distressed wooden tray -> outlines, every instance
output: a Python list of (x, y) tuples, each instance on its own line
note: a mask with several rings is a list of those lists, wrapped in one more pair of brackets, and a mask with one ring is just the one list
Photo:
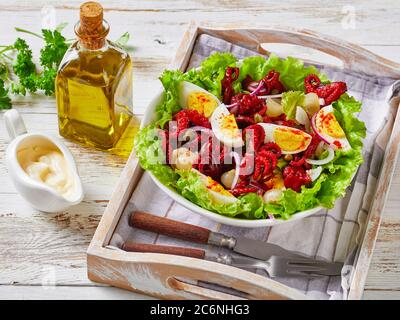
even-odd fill
[[(88, 276), (91, 280), (166, 299), (244, 299), (236, 296), (197, 286), (180, 280), (185, 279), (212, 282), (221, 286), (233, 288), (244, 293), (245, 298), (254, 299), (307, 299), (305, 295), (294, 289), (251, 272), (212, 262), (184, 257), (150, 253), (141, 253), (123, 252), (106, 248), (120, 219), (122, 213), (143, 173), (133, 152), (129, 158), (110, 201), (87, 251)], [(209, 34), (255, 51), (262, 51), (262, 44), (275, 43), (287, 43), (315, 49), (335, 57), (342, 61), (344, 67), (355, 71), (400, 79), (400, 64), (382, 58), (358, 46), (330, 37), (306, 30), (283, 28), (239, 28), (235, 25), (212, 25), (205, 23), (200, 24), (192, 23), (184, 35), (170, 68), (185, 70), (187, 66), (197, 36), (201, 34)], [(348, 295), (348, 299), (361, 299), (366, 278), (374, 247), (398, 152), (400, 140), (400, 118), (398, 110), (394, 125), (384, 158), (374, 198), (355, 265), (354, 277)]]

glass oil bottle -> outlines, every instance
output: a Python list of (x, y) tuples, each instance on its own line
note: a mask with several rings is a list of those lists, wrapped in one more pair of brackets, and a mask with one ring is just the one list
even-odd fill
[[(97, 2), (86, 2), (80, 6), (80, 20), (74, 28), (78, 39), (67, 51), (60, 65), (56, 79), (56, 95), (58, 111), (59, 132), (61, 136), (78, 142), (104, 150), (111, 150), (116, 147), (122, 135), (126, 135), (127, 128), (131, 122), (133, 116), (132, 111), (132, 65), (129, 54), (106, 38), (109, 31), (109, 25), (103, 18), (103, 8)], [(125, 150), (129, 154), (130, 150)]]

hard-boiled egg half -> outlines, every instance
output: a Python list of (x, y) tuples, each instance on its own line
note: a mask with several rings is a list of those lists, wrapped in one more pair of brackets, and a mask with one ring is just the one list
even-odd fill
[(257, 123), (262, 126), (265, 132), (265, 143), (270, 142), (275, 142), (281, 149), (283, 154), (294, 154), (299, 153), (307, 149), (312, 139), (311, 135), (301, 130), (295, 128), (279, 125), (267, 123)]
[(208, 118), (212, 115), (213, 111), (221, 104), (217, 97), (216, 97), (209, 92), (202, 88), (190, 82), (183, 81), (180, 83), (179, 94), (180, 94), (179, 101), (182, 108), (187, 109), (193, 109), (197, 111), (201, 114)]
[(331, 145), (334, 149), (346, 151), (351, 149), (350, 144), (346, 137), (345, 133), (336, 118), (334, 114), (334, 108), (330, 105), (322, 108), (315, 116), (312, 120), (313, 129), (325, 142)]
[(274, 173), (272, 177), (266, 181), (264, 181), (265, 185), (270, 189), (263, 194), (263, 198), (264, 202), (268, 203), (273, 202), (271, 203), (276, 202), (280, 200), (283, 194), (283, 190), (285, 190), (284, 182), (282, 174), (280, 170), (279, 169), (275, 169), (273, 173)]
[(227, 204), (232, 203), (237, 201), (238, 199), (234, 196), (220, 184), (214, 180), (210, 177), (203, 174), (197, 170), (196, 169), (192, 169), (192, 171), (196, 173), (200, 176), (201, 180), (204, 184), (212, 200), (216, 203), (223, 204)]
[(229, 147), (234, 147), (234, 148), (243, 146), (243, 141), (241, 132), (238, 126), (235, 118), (233, 114), (231, 114), (224, 104), (220, 104), (215, 110), (211, 116), (210, 119), (212, 130), (215, 136), (224, 144)]

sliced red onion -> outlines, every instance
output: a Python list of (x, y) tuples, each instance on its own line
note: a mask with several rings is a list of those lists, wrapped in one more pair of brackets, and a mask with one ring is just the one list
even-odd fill
[(239, 107), (237, 103), (233, 103), (235, 104), (229, 105), (229, 109), (227, 106), (227, 108), (231, 114), (237, 115), (236, 114), (238, 113), (239, 109)]
[(249, 84), (246, 89), (248, 89), (248, 91), (252, 91), (251, 92), (255, 90), (258, 86), (258, 82), (254, 81), (250, 83)]
[(258, 93), (262, 90), (264, 86), (264, 82), (262, 81), (260, 81), (256, 89), (249, 94), (253, 96), (256, 95), (258, 94), (256, 93)]
[(275, 218), (273, 214), (268, 214), (269, 219), (274, 220), (275, 220)]
[(235, 162), (235, 175), (232, 184), (231, 189), (234, 189), (237, 183), (239, 178), (240, 168), (241, 161), (240, 156), (237, 152), (232, 151), (228, 154), (233, 158), (234, 158)]
[(305, 126), (305, 127), (308, 133), (310, 130), (310, 121), (306, 112), (302, 107), (297, 106), (295, 118), (297, 122)]
[(306, 171), (307, 173), (310, 177), (312, 181), (315, 181), (319, 177), (322, 172), (322, 167), (320, 166), (317, 167)]
[(335, 156), (334, 150), (330, 145), (327, 149), (328, 151), (328, 155), (326, 158), (319, 160), (310, 159), (306, 159), (306, 162), (312, 165), (322, 165), (326, 164), (330, 162), (334, 159), (334, 154)]
[(257, 188), (262, 191), (264, 192), (268, 191), (268, 188), (264, 185), (263, 185), (257, 181), (256, 181), (252, 179), (249, 183), (249, 185), (250, 185)]
[(329, 145), (330, 145), (329, 141), (322, 136), (317, 129), (316, 124), (316, 117), (318, 113), (315, 113), (312, 118), (311, 120), (311, 124), (312, 128), (315, 133), (316, 134), (317, 134), (320, 139)]

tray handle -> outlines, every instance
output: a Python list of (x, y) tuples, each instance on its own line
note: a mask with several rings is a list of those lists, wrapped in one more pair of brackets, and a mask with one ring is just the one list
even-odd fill
[(246, 300), (250, 297), (241, 297), (234, 295), (202, 287), (182, 281), (174, 277), (169, 277), (166, 282), (167, 286), (176, 291), (182, 291), (187, 293), (198, 297), (202, 299), (213, 300)]
[(342, 40), (305, 29), (298, 29), (286, 27), (272, 28), (256, 28), (252, 29), (246, 28), (216, 27), (212, 24), (210, 27), (206, 26), (199, 26), (199, 34), (204, 33), (215, 36), (255, 51), (259, 51), (262, 44), (275, 43), (283, 43), (297, 45), (318, 50), (335, 57), (342, 61), (344, 67), (359, 72), (370, 74), (376, 74), (396, 78), (400, 78), (400, 64), (381, 57), (357, 45)]

